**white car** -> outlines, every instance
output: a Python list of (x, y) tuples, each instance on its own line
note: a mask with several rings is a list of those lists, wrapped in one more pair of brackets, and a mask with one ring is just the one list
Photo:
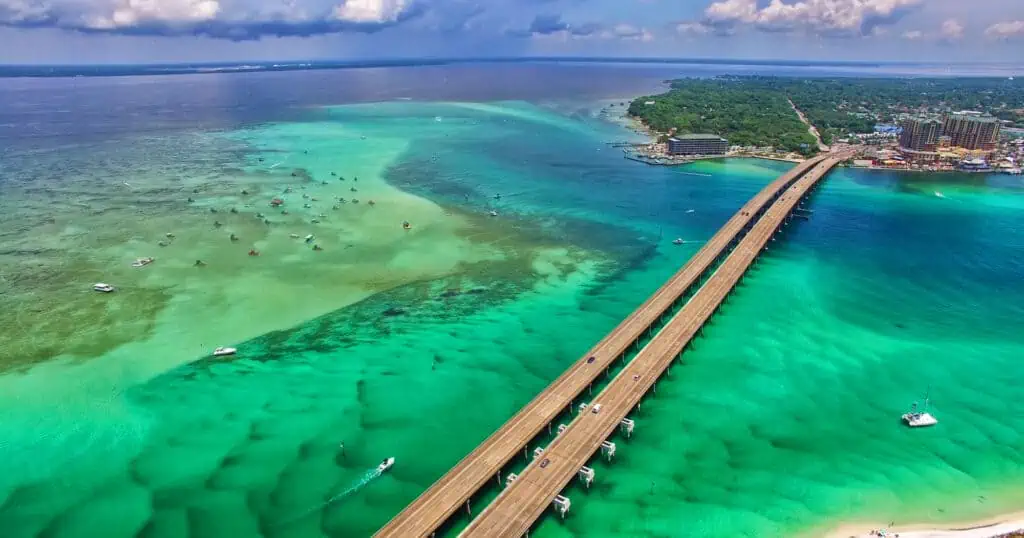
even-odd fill
[(592, 413), (597, 414), (599, 413), (602, 407), (602, 405), (600, 404), (595, 404), (592, 408)]

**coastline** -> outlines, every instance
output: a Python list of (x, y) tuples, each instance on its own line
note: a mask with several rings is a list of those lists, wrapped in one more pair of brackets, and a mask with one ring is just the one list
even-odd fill
[(1024, 530), (1024, 511), (1018, 511), (984, 519), (944, 525), (926, 524), (911, 524), (888, 527), (884, 524), (844, 524), (823, 535), (827, 538), (867, 538), (878, 535), (876, 531), (880, 529), (886, 529), (886, 536), (898, 536), (902, 538), (1001, 538)]
[[(649, 156), (638, 153), (631, 158), (630, 153), (624, 150), (626, 158), (635, 161), (655, 166), (679, 166), (691, 164), (698, 161), (729, 159), (759, 159), (798, 164), (807, 159), (784, 156), (752, 155), (744, 152), (728, 153), (724, 155), (698, 156), (689, 158), (687, 162), (670, 163), (650, 162), (645, 159), (655, 159)], [(659, 137), (668, 133), (660, 133), (651, 129), (640, 119), (631, 115), (624, 109), (620, 117), (622, 126), (638, 135), (647, 137), (649, 141), (645, 144), (634, 144), (633, 147), (653, 145), (657, 143)]]

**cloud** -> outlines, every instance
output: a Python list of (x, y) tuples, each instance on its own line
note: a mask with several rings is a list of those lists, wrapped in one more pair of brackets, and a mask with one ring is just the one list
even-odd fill
[(923, 5), (923, 0), (803, 0), (792, 2), (781, 0), (771, 0), (761, 8), (757, 0), (720, 0), (711, 4), (705, 9), (703, 23), (719, 33), (731, 33), (739, 26), (751, 26), (759, 30), (769, 32), (791, 32), (800, 31), (818, 35), (839, 36), (872, 35), (880, 26), (894, 24), (909, 12)]
[(628, 24), (617, 24), (610, 29), (601, 37), (610, 38), (615, 38), (627, 40), (635, 40), (648, 42), (653, 40), (653, 34), (644, 28), (638, 27)]
[(415, 0), (243, 0), (0, 0), (0, 26), (19, 27), (48, 27), (90, 33), (104, 33), (134, 35), (195, 35), (235, 40), (257, 39), (264, 36), (306, 36), (342, 32), (374, 32), (419, 16), (424, 12), (425, 6)]
[(955, 19), (948, 19), (942, 23), (940, 30), (940, 35), (943, 40), (949, 42), (960, 41), (964, 36), (964, 28), (962, 24)]
[(587, 37), (601, 32), (605, 26), (598, 23), (587, 23), (576, 25), (572, 25), (563, 20), (561, 16), (556, 14), (536, 15), (527, 29), (515, 29), (505, 32), (512, 37), (548, 36), (558, 34), (568, 35), (574, 37)]
[(712, 29), (708, 26), (700, 22), (684, 21), (675, 24), (674, 29), (676, 33), (683, 35), (705, 35), (711, 32)]
[(919, 40), (924, 37), (924, 33), (919, 30), (913, 30), (904, 32), (901, 36), (905, 39), (908, 40)]
[(985, 30), (985, 35), (990, 38), (1004, 40), (1015, 38), (1024, 38), (1024, 20), (1018, 20), (1016, 21), (1006, 21), (997, 23), (990, 26)]
[(527, 31), (531, 34), (540, 35), (549, 35), (555, 33), (569, 30), (569, 25), (561, 19), (560, 15), (537, 15), (532, 22)]

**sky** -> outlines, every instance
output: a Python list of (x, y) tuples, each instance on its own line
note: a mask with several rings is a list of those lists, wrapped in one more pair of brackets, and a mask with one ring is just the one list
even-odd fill
[(433, 57), (608, 56), (635, 57), (1024, 63), (1024, 0), (0, 0), (0, 64), (148, 63), (376, 59)]

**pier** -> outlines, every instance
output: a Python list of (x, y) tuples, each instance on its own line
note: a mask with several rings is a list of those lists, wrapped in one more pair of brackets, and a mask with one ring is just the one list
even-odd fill
[[(685, 305), (593, 401), (604, 406), (598, 414), (591, 413), (587, 407), (565, 428), (547, 448), (542, 449), (522, 473), (504, 478), (508, 488), (462, 533), (466, 536), (522, 536), (549, 505), (565, 515), (572, 503), (559, 495), (567, 482), (583, 471), (588, 459), (597, 451), (614, 456), (615, 446), (606, 439), (619, 426), (633, 432), (634, 422), (625, 417), (669, 363), (687, 343), (719, 305), (723, 297), (735, 284), (730, 275), (738, 279), (764, 246), (751, 250), (762, 241), (767, 241), (802, 196), (842, 159), (821, 155), (799, 164), (775, 180), (746, 203), (687, 263), (639, 307), (544, 390), (374, 535), (378, 537), (408, 538), (430, 536), (464, 505), (471, 513), (470, 498), (490, 481), (502, 484), (502, 470), (563, 412), (571, 411), (587, 390), (636, 344), (654, 328), (685, 295), (697, 290)], [(588, 481), (594, 481), (593, 471), (585, 473)]]

